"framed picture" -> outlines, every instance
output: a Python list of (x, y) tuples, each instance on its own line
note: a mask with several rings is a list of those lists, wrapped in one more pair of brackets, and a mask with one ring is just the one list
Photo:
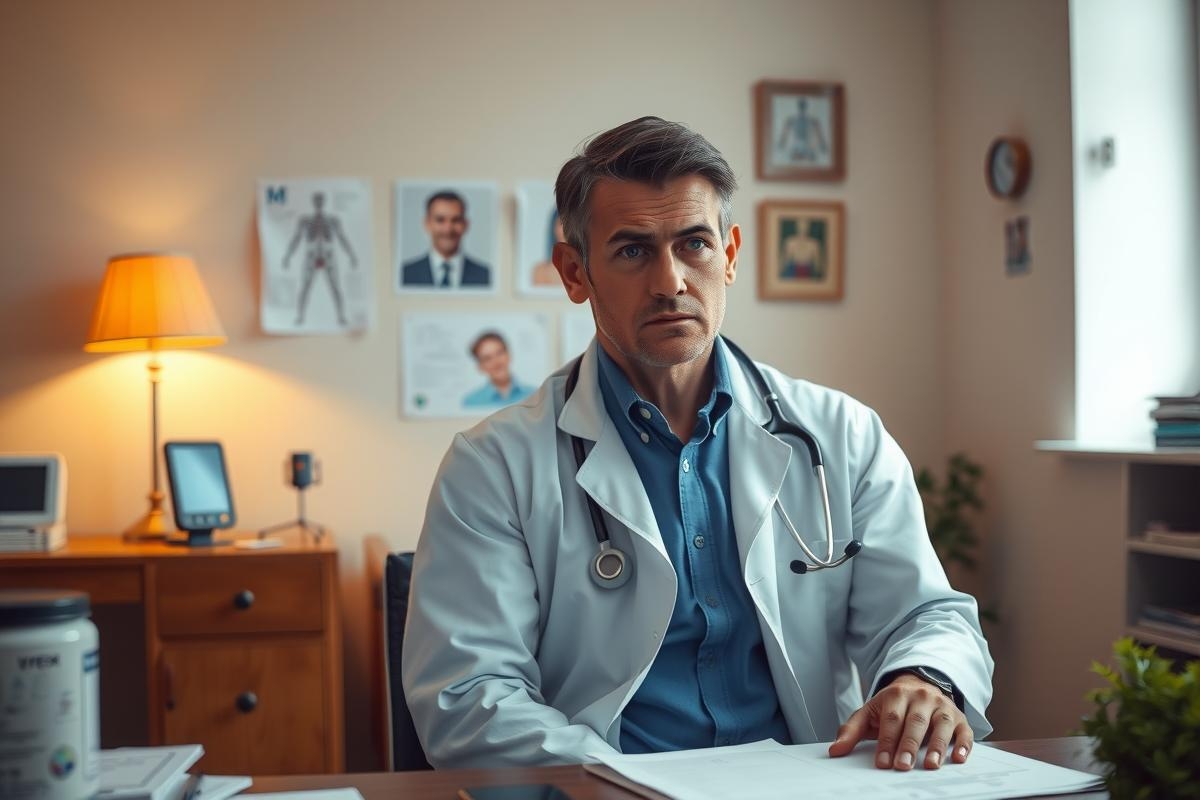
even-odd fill
[(759, 298), (766, 300), (840, 300), (843, 294), (844, 274), (845, 211), (843, 203), (790, 200), (766, 200), (759, 203)]
[(757, 177), (762, 180), (839, 181), (844, 179), (846, 167), (843, 85), (836, 83), (804, 82), (765, 80), (755, 85), (755, 132)]

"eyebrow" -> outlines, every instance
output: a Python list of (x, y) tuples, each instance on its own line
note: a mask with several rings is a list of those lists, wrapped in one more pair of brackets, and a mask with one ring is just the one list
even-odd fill
[[(625, 229), (619, 229), (608, 238), (606, 244), (613, 244), (619, 242), (643, 243), (653, 241), (655, 237), (649, 233)], [(673, 233), (669, 238), (673, 240), (690, 236), (701, 233), (715, 235), (715, 231), (708, 225), (701, 223)]]

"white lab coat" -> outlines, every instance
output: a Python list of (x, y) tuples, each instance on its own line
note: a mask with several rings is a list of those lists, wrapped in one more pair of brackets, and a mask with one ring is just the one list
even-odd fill
[[(670, 621), (678, 582), (636, 469), (602, 403), (594, 342), (583, 358), (578, 384), (568, 403), (563, 403), (566, 367), (550, 377), (535, 395), (456, 436), (438, 472), (416, 553), (403, 658), (403, 683), (417, 731), (431, 763), (442, 768), (585, 762), (590, 754), (619, 749), (621, 711), (645, 678)], [(802, 444), (793, 447), (760, 428), (770, 415), (749, 377), (726, 349), (735, 399), (727, 414), (732, 514), (744, 579), (755, 606), (776, 691), (794, 743), (828, 741), (884, 672), (922, 664), (947, 674), (965, 697), (967, 718), (978, 738), (991, 731), (983, 713), (990, 699), (992, 662), (980, 631), (974, 598), (951, 589), (927, 537), (920, 500), (907, 459), (873, 412), (848, 396), (762, 367), (788, 418), (808, 428), (823, 450), (838, 555), (852, 537), (862, 541), (863, 551), (841, 567), (797, 576), (788, 565), (802, 555), (773, 506), (777, 498), (814, 551), (823, 555), (825, 542), (819, 487)], [(613, 543), (631, 557), (633, 576), (621, 589), (600, 589), (589, 579), (589, 563), (598, 548), (583, 492), (605, 511)], [(583, 438), (591, 450), (578, 473), (568, 433)]]

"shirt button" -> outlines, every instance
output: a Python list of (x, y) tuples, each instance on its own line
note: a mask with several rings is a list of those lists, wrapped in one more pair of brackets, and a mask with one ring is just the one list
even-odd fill
[(690, 472), (690, 465), (689, 460), (685, 458), (682, 462), (682, 469), (684, 473)]
[(646, 432), (642, 432), (638, 435), (642, 442), (648, 444), (650, 440), (649, 436)]
[(719, 603), (716, 597), (712, 595), (708, 595), (705, 599), (707, 605), (712, 608), (716, 608), (719, 604)]
[(652, 415), (649, 409), (642, 407), (639, 411), (640, 414), (644, 419), (649, 420)]
[(705, 539), (703, 535), (696, 535), (694, 538), (693, 543), (696, 548), (701, 549), (705, 546)]

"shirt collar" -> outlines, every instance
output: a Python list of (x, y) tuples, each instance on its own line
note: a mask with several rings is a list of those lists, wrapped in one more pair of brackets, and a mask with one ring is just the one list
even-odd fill
[[(595, 345), (598, 352), (599, 379), (602, 395), (624, 412), (624, 421), (634, 425), (639, 431), (643, 420), (638, 410), (643, 407), (656, 408), (653, 404), (639, 396), (619, 366), (597, 341)], [(712, 355), (714, 378), (712, 394), (697, 415), (702, 418), (707, 418), (709, 425), (715, 426), (732, 405), (732, 386), (724, 348), (714, 344)], [(655, 416), (662, 417), (660, 410)]]

